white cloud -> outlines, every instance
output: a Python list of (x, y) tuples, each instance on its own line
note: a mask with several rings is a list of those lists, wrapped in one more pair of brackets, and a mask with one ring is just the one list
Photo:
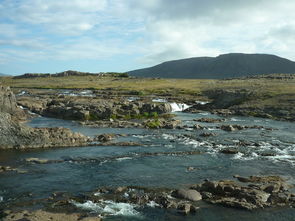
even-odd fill
[(8, 18), (15, 22), (25, 23), (35, 25), (42, 25), (44, 29), (48, 29), (53, 32), (70, 35), (80, 34), (93, 28), (95, 24), (101, 22), (98, 13), (103, 12), (107, 5), (107, 0), (62, 0), (64, 1), (56, 0), (32, 0), (14, 1), (4, 0), (0, 9), (0, 13), (4, 17)]
[(295, 55), (292, 50), (295, 46), (295, 2), (291, 0), (212, 0), (208, 1), (200, 0), (149, 0), (145, 1), (135, 0), (26, 0), (17, 1), (2, 0), (0, 4), (0, 46), (9, 47), (1, 49), (0, 59), (2, 63), (10, 61), (36, 61), (49, 59), (67, 61), (79, 59), (97, 60), (103, 58), (110, 58), (117, 55), (123, 55), (141, 54), (134, 67), (152, 65), (168, 60), (199, 56), (215, 56), (221, 53), (236, 52), (261, 53), (271, 53), (290, 58), (295, 60)]
[(154, 0), (151, 2), (143, 1), (129, 0), (129, 10), (138, 16), (142, 14), (145, 19), (146, 28), (145, 32), (148, 37), (144, 46), (145, 56), (142, 61), (152, 65), (166, 60), (196, 56), (208, 56), (217, 55), (220, 53), (237, 52), (254, 53), (271, 53), (288, 56), (293, 59), (295, 59), (292, 49), (295, 45), (292, 35), (295, 27), (294, 21), (295, 19), (295, 2), (291, 0), (283, 0), (279, 1), (273, 0), (251, 0), (247, 1), (241, 0), (213, 0), (209, 1), (195, 0), (177, 1), (179, 0)]

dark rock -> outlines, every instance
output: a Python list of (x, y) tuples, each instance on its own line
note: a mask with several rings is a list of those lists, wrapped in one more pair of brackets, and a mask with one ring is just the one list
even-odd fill
[(204, 132), (206, 133), (201, 133), (200, 136), (205, 137), (216, 136), (216, 134), (214, 133), (208, 132)]
[(0, 164), (0, 173), (4, 172), (13, 171), (18, 171), (18, 169), (10, 167), (11, 166), (1, 166)]
[(205, 127), (199, 124), (195, 124), (193, 127), (194, 129), (201, 130), (205, 128)]
[(125, 141), (127, 142), (104, 142), (96, 145), (101, 146), (142, 146), (142, 144), (136, 142), (128, 141), (130, 142)]
[(194, 119), (194, 121), (202, 122), (207, 123), (218, 123), (223, 122), (226, 120), (224, 119), (207, 118), (201, 118), (199, 119)]
[(207, 181), (202, 184), (192, 186), (192, 188), (197, 189), (201, 193), (204, 200), (215, 204), (219, 204), (232, 207), (246, 209), (250, 210), (254, 209), (267, 207), (272, 206), (280, 206), (293, 205), (293, 201), (291, 201), (291, 195), (288, 191), (288, 187), (281, 177), (275, 176), (251, 176), (247, 178), (236, 175), (235, 177), (241, 182), (246, 182), (250, 184), (247, 186), (238, 184), (233, 181), (229, 180), (213, 181)]
[(102, 134), (95, 136), (94, 141), (104, 142), (108, 142), (114, 139), (115, 135), (113, 134)]
[(191, 206), (193, 205), (186, 203), (184, 204), (178, 205), (177, 210), (178, 213), (185, 215), (189, 214), (191, 211)]
[(229, 131), (230, 132), (235, 131), (235, 128), (231, 125), (222, 125), (220, 128), (225, 131)]
[(236, 149), (231, 148), (228, 148), (220, 150), (220, 153), (227, 154), (236, 154), (240, 152)]

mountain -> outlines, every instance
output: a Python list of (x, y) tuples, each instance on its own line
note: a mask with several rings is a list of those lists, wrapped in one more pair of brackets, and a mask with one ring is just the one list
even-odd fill
[(252, 54), (234, 53), (218, 55), (217, 57), (197, 57), (185, 59), (164, 62), (164, 63), (152, 67), (126, 72), (132, 76), (145, 77), (177, 78), (189, 78), (212, 79), (217, 79), (241, 77), (254, 75), (279, 73), (286, 74), (295, 74), (295, 62), (274, 55), (264, 54)]
[(6, 74), (0, 73), (0, 76), (9, 76)]

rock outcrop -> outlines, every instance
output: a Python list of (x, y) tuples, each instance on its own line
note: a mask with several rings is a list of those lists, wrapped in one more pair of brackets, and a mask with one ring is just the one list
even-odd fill
[(101, 218), (97, 217), (88, 217), (82, 214), (76, 213), (66, 214), (68, 213), (58, 213), (43, 211), (44, 210), (28, 211), (25, 210), (23, 211), (13, 213), (10, 211), (4, 211), (4, 212), (7, 216), (2, 220), (7, 221), (17, 221), (21, 220), (26, 221), (24, 220), (39, 221), (49, 221), (47, 220), (56, 221), (101, 221)]
[(112, 118), (113, 120), (118, 119), (125, 119), (127, 120), (135, 118), (148, 117), (150, 116), (163, 114), (172, 112), (171, 106), (167, 103), (155, 103), (151, 102), (145, 103), (139, 101), (137, 102), (130, 102), (125, 100), (115, 99), (82, 98), (72, 97), (51, 99), (47, 97), (40, 98), (32, 97), (24, 97), (19, 98), (18, 103), (32, 111), (44, 116), (67, 119), (72, 120), (78, 120), (83, 121), (88, 120), (92, 121), (99, 120), (104, 120)]
[(31, 128), (19, 122), (20, 119), (24, 119), (26, 115), (24, 111), (17, 105), (15, 96), (9, 88), (1, 87), (0, 88), (0, 149), (9, 149), (38, 148), (60, 147), (71, 146), (84, 146), (88, 144), (91, 140), (91, 139), (79, 133), (72, 133), (69, 129), (63, 128)]
[(12, 119), (10, 114), (0, 112), (0, 126), (1, 124), (0, 133), (0, 149), (9, 149), (40, 148), (60, 147), (73, 146), (83, 146), (88, 145), (91, 139), (79, 133), (73, 133), (70, 129), (64, 128), (31, 128), (24, 125)]
[(14, 118), (19, 119), (24, 119), (25, 117), (25, 112), (17, 105), (16, 98), (12, 91), (11, 91), (9, 87), (6, 87), (0, 86), (0, 112), (8, 113), (12, 115)]
[(283, 206), (295, 206), (295, 195), (287, 190), (291, 188), (281, 177), (275, 176), (250, 176), (249, 178), (245, 177), (235, 176), (241, 183), (248, 183), (248, 185), (242, 184), (236, 182), (231, 180), (211, 181), (205, 181), (204, 183), (196, 185), (191, 188), (196, 190), (200, 192), (204, 200), (211, 203), (216, 204), (237, 208), (251, 210), (261, 208)]

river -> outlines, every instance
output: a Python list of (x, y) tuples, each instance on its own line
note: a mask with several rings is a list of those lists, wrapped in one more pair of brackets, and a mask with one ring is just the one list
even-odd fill
[[(116, 141), (131, 141), (141, 143), (143, 146), (96, 146), (23, 151), (0, 151), (0, 164), (19, 168), (27, 173), (19, 173), (9, 172), (0, 174), (0, 207), (5, 208), (31, 200), (47, 198), (54, 192), (67, 192), (74, 195), (90, 191), (105, 186), (124, 186), (129, 185), (151, 187), (184, 187), (190, 184), (199, 183), (206, 179), (214, 180), (227, 179), (232, 179), (232, 176), (238, 174), (242, 176), (257, 175), (279, 175), (287, 179), (289, 183), (295, 183), (295, 124), (291, 123), (251, 117), (227, 117), (226, 122), (218, 123), (200, 123), (192, 120), (203, 117), (222, 118), (208, 113), (193, 114), (176, 112), (176, 118), (181, 119), (185, 125), (199, 124), (207, 128), (203, 130), (182, 129), (176, 130), (161, 129), (157, 130), (117, 128), (91, 128), (82, 126), (75, 122), (51, 118), (38, 117), (31, 120), (28, 125), (34, 127), (66, 127), (89, 136), (105, 133), (121, 134)], [(149, 207), (139, 207), (120, 204), (113, 205), (109, 204), (92, 206), (88, 204), (78, 205), (79, 209), (99, 211), (98, 210), (109, 209), (110, 214), (105, 220), (238, 220), (295, 220), (295, 209), (285, 208), (258, 210), (252, 212), (204, 204), (196, 215), (182, 216), (172, 211)], [(265, 127), (258, 129), (247, 129), (230, 132), (223, 131), (217, 127), (223, 124), (256, 125)], [(53, 163), (41, 164), (32, 164), (24, 160), (31, 157), (53, 160)], [(239, 154), (224, 154), (219, 152), (226, 148), (235, 148), (239, 150)], [(199, 136), (203, 132), (213, 133), (217, 136), (203, 137)], [(186, 155), (186, 151), (200, 151), (200, 154)], [(174, 154), (148, 154), (151, 153), (167, 153), (169, 152)], [(188, 167), (195, 168), (189, 172)], [(242, 142), (247, 145), (238, 145)]]

